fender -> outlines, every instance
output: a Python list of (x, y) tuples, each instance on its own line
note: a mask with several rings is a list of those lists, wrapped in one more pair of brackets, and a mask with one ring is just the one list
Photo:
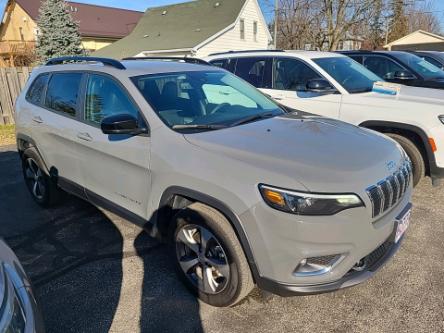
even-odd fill
[(427, 157), (431, 168), (436, 167), (436, 163), (435, 156), (431, 148), (429, 143), (429, 139), (426, 133), (420, 128), (416, 126), (407, 124), (387, 121), (365, 121), (358, 126), (367, 128), (374, 127), (382, 127), (407, 130), (413, 132), (418, 135), (421, 139), (426, 151)]
[(218, 210), (227, 218), (237, 235), (245, 254), (255, 281), (260, 280), (260, 276), (256, 265), (249, 241), (243, 228), (239, 218), (226, 204), (215, 198), (203, 193), (183, 187), (173, 186), (165, 190), (161, 197), (158, 212), (154, 218), (154, 221), (157, 227), (164, 221), (169, 221), (168, 219), (173, 211), (173, 203), (171, 199), (176, 195), (184, 197), (191, 200), (198, 201)]

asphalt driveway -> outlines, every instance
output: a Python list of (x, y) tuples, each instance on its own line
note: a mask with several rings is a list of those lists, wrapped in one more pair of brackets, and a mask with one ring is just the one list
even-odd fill
[(433, 188), (427, 178), (415, 191), (413, 222), (400, 251), (390, 264), (382, 269), (373, 279), (360, 286), (330, 294), (295, 298), (263, 297), (258, 291), (240, 305), (227, 309), (216, 309), (196, 301), (176, 279), (165, 246), (149, 238), (138, 227), (70, 196), (64, 204), (54, 209), (44, 210), (34, 204), (23, 183), (17, 154), (14, 147), (2, 147), (0, 151), (0, 233), (17, 253), (34, 284), (37, 297), (42, 309), (48, 332), (311, 332), (444, 332), (444, 187)]

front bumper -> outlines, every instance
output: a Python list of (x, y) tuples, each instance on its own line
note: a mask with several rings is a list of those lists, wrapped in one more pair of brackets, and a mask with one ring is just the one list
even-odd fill
[[(241, 215), (240, 219), (248, 237), (249, 243), (253, 253), (254, 263), (257, 270), (255, 281), (260, 288), (281, 295), (291, 294), (291, 295), (327, 292), (355, 285), (371, 277), (399, 248), (399, 243), (395, 244), (391, 240), (399, 218), (410, 205), (411, 193), (411, 186), (400, 201), (389, 211), (375, 219), (371, 219), (371, 208), (366, 200), (366, 207), (355, 208), (344, 211), (332, 216), (315, 217), (311, 216), (298, 216), (277, 211), (261, 203)], [(328, 271), (310, 275), (306, 274), (300, 274), (299, 264), (308, 258), (321, 258), (327, 256), (342, 256)], [(354, 271), (356, 264), (360, 262), (382, 246), (391, 242), (391, 246), (378, 258), (358, 272)]]
[[(362, 271), (351, 271), (339, 280), (330, 283), (309, 285), (300, 286), (296, 285), (282, 283), (266, 278), (261, 278), (256, 282), (259, 288), (272, 293), (283, 297), (298, 296), (303, 296), (319, 294), (331, 292), (355, 286), (369, 279), (387, 262), (393, 257), (400, 247), (404, 237), (401, 238), (398, 243), (394, 243), (394, 237), (395, 233), (393, 233), (386, 243), (388, 243), (387, 250), (382, 253), (375, 262), (366, 269)], [(371, 255), (375, 252), (380, 251), (380, 247), (378, 247)]]

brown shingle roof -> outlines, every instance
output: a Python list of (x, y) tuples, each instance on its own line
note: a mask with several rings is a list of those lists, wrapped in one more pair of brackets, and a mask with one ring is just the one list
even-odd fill
[[(67, 1), (68, 9), (70, 10), (73, 17), (79, 24), (79, 30), (81, 35), (85, 37), (97, 37), (120, 38), (127, 36), (132, 31), (143, 14), (142, 12), (128, 10), (101, 6), (73, 2)], [(41, 1), (35, 0), (15, 0), (30, 16), (33, 20), (37, 20), (39, 13), (39, 9)]]

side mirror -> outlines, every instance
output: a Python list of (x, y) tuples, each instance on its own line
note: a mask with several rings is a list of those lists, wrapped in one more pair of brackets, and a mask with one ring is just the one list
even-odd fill
[(402, 70), (400, 71), (396, 71), (394, 74), (394, 79), (401, 80), (409, 80), (417, 78), (410, 72), (406, 70)]
[(138, 120), (133, 116), (129, 114), (117, 114), (119, 115), (114, 115), (106, 117), (102, 120), (101, 125), (102, 132), (105, 134), (116, 135), (134, 135), (132, 136), (148, 133), (148, 131), (146, 127), (141, 128), (139, 127)]
[(335, 90), (327, 80), (321, 79), (313, 79), (308, 81), (306, 87), (308, 91), (316, 92), (321, 93), (331, 93), (335, 91)]

